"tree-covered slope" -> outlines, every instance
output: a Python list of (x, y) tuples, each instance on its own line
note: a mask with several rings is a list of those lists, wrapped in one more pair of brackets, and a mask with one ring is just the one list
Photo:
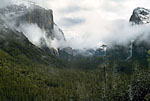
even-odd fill
[[(0, 100), (5, 101), (13, 101), (11, 100), (17, 101), (24, 100), (31, 101), (29, 100), (35, 101), (40, 100), (44, 101), (55, 100), (98, 100), (121, 101), (130, 101), (131, 99), (134, 101), (141, 100), (148, 101), (150, 92), (149, 88), (150, 84), (149, 70), (139, 70), (141, 69), (136, 70), (130, 75), (123, 73), (114, 72), (113, 69), (113, 65), (106, 65), (107, 67), (106, 71), (107, 75), (105, 79), (104, 76), (103, 65), (99, 66), (97, 69), (93, 70), (74, 69), (58, 68), (50, 66), (35, 64), (25, 57), (19, 57), (18, 59), (22, 60), (24, 60), (20, 63), (16, 60), (17, 58), (11, 56), (7, 53), (3, 51), (0, 48)], [(106, 79), (106, 84), (105, 82)]]

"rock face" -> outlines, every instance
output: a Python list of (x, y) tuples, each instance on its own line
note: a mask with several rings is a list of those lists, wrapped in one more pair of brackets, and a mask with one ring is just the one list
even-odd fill
[(24, 15), (23, 13), (23, 15), (18, 17), (17, 20), (17, 24), (19, 27), (19, 24), (26, 23), (28, 22), (29, 24), (33, 23), (31, 24), (37, 24), (39, 28), (40, 27), (44, 32), (45, 30), (47, 34), (46, 37), (49, 38), (53, 39), (55, 36), (54, 31), (53, 33), (54, 29), (53, 14), (52, 10), (47, 10), (38, 6), (34, 6), (31, 8), (27, 9), (27, 12), (26, 10)]
[(55, 66), (58, 64), (59, 66), (62, 66), (62, 64), (59, 64), (61, 62), (53, 55), (49, 53), (51, 52), (46, 52), (46, 51), (37, 47), (30, 42), (22, 32), (18, 32), (17, 30), (13, 29), (12, 29), (8, 26), (7, 26), (3, 20), (3, 19), (0, 18), (0, 50), (2, 50), (9, 54), (11, 56), (15, 58), (17, 58), (17, 56), (22, 56), (30, 60), (31, 60), (31, 62), (39, 64), (43, 64)]
[[(42, 35), (40, 36), (44, 36), (39, 40), (39, 42), (41, 46), (39, 47), (53, 51), (58, 50), (56, 49), (52, 49), (55, 48), (51, 46), (51, 41), (55, 39), (59, 41), (60, 40), (61, 40), (65, 41), (65, 37), (63, 31), (54, 23), (53, 18), (53, 11), (49, 9), (46, 9), (34, 4), (35, 5), (26, 6), (22, 4), (20, 5), (11, 5), (5, 8), (1, 9), (0, 8), (0, 13), (2, 16), (5, 22), (9, 24), (11, 23), (13, 24), (9, 26), (13, 26), (13, 28), (18, 30), (22, 32), (23, 31), (19, 29), (19, 26), (26, 24), (30, 25), (31, 24), (35, 24), (41, 29)], [(14, 26), (15, 24), (15, 28)]]
[(133, 22), (135, 24), (143, 24), (150, 23), (150, 10), (149, 9), (141, 8), (143, 7), (139, 7), (135, 9), (134, 9), (133, 13), (130, 19), (130, 22)]
[[(24, 14), (18, 17), (17, 16), (16, 23), (17, 21), (17, 26), (19, 26), (21, 24), (26, 23), (33, 24), (37, 24), (39, 28), (40, 27), (43, 30), (41, 31), (45, 31), (46, 32), (46, 36), (47, 38), (51, 38), (53, 40), (55, 38), (59, 40), (63, 39), (64, 41), (65, 39), (64, 34), (62, 30), (54, 23), (53, 18), (53, 11), (49, 9), (48, 10), (37, 5), (33, 5), (35, 6), (29, 8), (23, 7), (24, 9)], [(56, 34), (60, 33), (59, 36)], [(20, 8), (19, 11), (17, 12), (20, 12)], [(54, 32), (57, 31), (57, 33)]]

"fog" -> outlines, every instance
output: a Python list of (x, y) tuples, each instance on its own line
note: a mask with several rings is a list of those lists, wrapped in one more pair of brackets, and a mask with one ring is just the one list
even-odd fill
[(103, 38), (102, 37), (102, 41), (108, 44), (109, 45), (115, 44), (122, 45), (126, 45), (132, 41), (130, 40), (137, 40), (135, 39), (139, 38), (138, 41), (145, 41), (149, 43), (150, 41), (149, 42), (150, 28), (150, 24), (136, 25), (132, 25), (134, 24), (127, 22), (129, 21), (124, 21), (120, 20), (122, 21), (117, 21), (113, 22), (110, 26), (112, 26), (108, 28), (109, 30), (108, 34)]
[(43, 39), (44, 35), (42, 31), (37, 25), (38, 24), (23, 24), (18, 27), (20, 28), (16, 28), (20, 31), (23, 32), (24, 35), (34, 44), (38, 46), (40, 46), (40, 41), (42, 37)]
[(61, 43), (65, 41), (61, 40), (62, 35), (60, 35), (60, 34), (57, 30), (59, 29), (54, 28), (54, 32), (58, 35), (57, 36), (59, 35), (58, 39), (54, 38), (53, 40), (50, 38), (46, 37), (47, 33), (46, 35), (46, 32), (39, 27), (38, 26), (37, 24), (32, 24), (24, 23), (26, 24), (22, 24), (18, 27), (16, 27), (17, 30), (21, 32), (23, 32), (23, 33), (29, 40), (31, 42), (35, 45), (41, 47), (42, 47), (42, 43), (44, 43), (44, 45), (46, 45), (50, 48), (58, 48), (60, 47), (60, 43), (59, 45), (60, 41)]

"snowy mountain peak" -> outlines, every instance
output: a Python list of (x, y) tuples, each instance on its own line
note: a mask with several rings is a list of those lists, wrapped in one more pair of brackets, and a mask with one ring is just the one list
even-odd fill
[(130, 22), (133, 22), (135, 24), (143, 24), (150, 23), (150, 10), (148, 9), (147, 9), (140, 7), (136, 7), (138, 8), (134, 9), (133, 13), (130, 19)]

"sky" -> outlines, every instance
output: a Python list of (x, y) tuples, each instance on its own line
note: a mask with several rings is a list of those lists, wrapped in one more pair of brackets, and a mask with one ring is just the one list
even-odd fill
[[(55, 23), (56, 22), (59, 26), (64, 32), (66, 37), (67, 38), (70, 44), (71, 42), (73, 47), (80, 47), (78, 48), (91, 46), (94, 44), (99, 47), (99, 44), (101, 44), (101, 41), (105, 41), (110, 34), (110, 30), (112, 29), (112, 26), (118, 22), (122, 22), (127, 23), (129, 20), (132, 14), (133, 10), (137, 7), (144, 7), (150, 9), (150, 0), (47, 0), (43, 0), (46, 2), (40, 3), (43, 5), (48, 8), (54, 9), (53, 10)], [(114, 25), (116, 26), (118, 26), (119, 25)]]
[[(98, 46), (103, 42), (104, 42), (110, 38), (106, 38), (115, 32), (114, 29), (115, 28), (125, 24), (128, 23), (133, 11), (136, 7), (144, 7), (148, 9), (150, 9), (150, 0), (33, 0), (33, 1), (42, 6), (53, 10), (54, 18), (55, 23), (62, 29), (65, 35), (66, 39), (72, 47), (77, 48), (88, 47), (93, 45), (94, 43), (94, 47)], [(20, 0), (2, 0), (3, 3), (0, 3), (0, 7), (4, 6), (10, 2), (18, 1)], [(112, 32), (113, 29), (114, 32)], [(119, 37), (114, 38), (115, 39)]]

